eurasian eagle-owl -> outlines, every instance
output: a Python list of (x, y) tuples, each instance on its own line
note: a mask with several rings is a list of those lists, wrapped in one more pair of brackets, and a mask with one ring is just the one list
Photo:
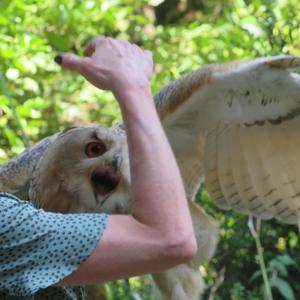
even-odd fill
[[(300, 58), (292, 56), (280, 56), (249, 61), (205, 66), (178, 79), (159, 92), (155, 99), (157, 109), (181, 171), (198, 241), (199, 253), (192, 262), (154, 276), (165, 299), (178, 300), (197, 300), (203, 287), (200, 275), (197, 269), (199, 263), (212, 256), (216, 242), (215, 234), (217, 226), (213, 219), (192, 202), (200, 183), (201, 178), (205, 178), (209, 190), (219, 207), (227, 209), (232, 208), (244, 213), (266, 219), (274, 217), (284, 222), (295, 223), (299, 222), (300, 202), (300, 162), (298, 155), (300, 143), (298, 137), (300, 126), (300, 76), (287, 69), (300, 67)], [(130, 177), (126, 138), (122, 123), (112, 128), (96, 126), (73, 128), (47, 138), (26, 151), (14, 160), (2, 167), (0, 175), (1, 190), (12, 192), (24, 198), (26, 196), (38, 206), (47, 210), (60, 212), (103, 211), (114, 213), (130, 213)]]

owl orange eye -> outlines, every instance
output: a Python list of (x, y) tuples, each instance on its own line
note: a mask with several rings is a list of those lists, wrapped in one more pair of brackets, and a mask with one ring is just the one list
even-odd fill
[(106, 150), (105, 146), (101, 143), (96, 142), (92, 142), (88, 144), (87, 143), (85, 150), (85, 154), (90, 158), (97, 157), (103, 154)]

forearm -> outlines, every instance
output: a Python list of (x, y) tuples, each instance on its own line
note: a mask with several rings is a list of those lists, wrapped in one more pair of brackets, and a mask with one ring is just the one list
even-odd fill
[(132, 212), (133, 216), (139, 221), (145, 224), (176, 243), (178, 239), (184, 239), (193, 234), (192, 226), (182, 181), (175, 159), (164, 132), (155, 108), (149, 85), (142, 87), (138, 87), (116, 96), (121, 100), (120, 103), (126, 128), (130, 157), (132, 184), (133, 203)]
[(81, 266), (77, 271), (62, 281), (57, 285), (66, 285), (87, 284), (117, 279), (149, 272), (158, 272), (190, 259), (195, 254), (196, 246), (192, 225), (182, 182), (177, 165), (156, 112), (149, 87), (142, 89), (130, 89), (126, 92), (122, 91), (119, 95), (115, 93), (120, 103), (127, 134), (130, 157), (133, 201), (132, 216), (116, 215), (109, 216), (109, 223), (101, 241), (94, 252)]
[(132, 215), (110, 215), (108, 226), (96, 248), (91, 255), (76, 271), (58, 284), (69, 285), (84, 284), (115, 279), (148, 272), (156, 272), (191, 259), (197, 249), (190, 215), (180, 174), (173, 154), (163, 130), (154, 105), (148, 81), (152, 73), (153, 66), (151, 53), (127, 42), (100, 37), (93, 40), (86, 49), (87, 58), (82, 58), (72, 55), (64, 56), (63, 67), (78, 71), (97, 87), (113, 91), (120, 105), (126, 129), (129, 150), (133, 201)]

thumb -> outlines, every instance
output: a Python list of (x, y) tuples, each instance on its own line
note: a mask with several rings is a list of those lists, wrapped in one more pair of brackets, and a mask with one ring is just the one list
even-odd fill
[(83, 75), (88, 72), (90, 58), (88, 57), (80, 57), (74, 54), (70, 53), (64, 53), (57, 55), (54, 59), (55, 62), (60, 65), (63, 69), (75, 71), (82, 74)]

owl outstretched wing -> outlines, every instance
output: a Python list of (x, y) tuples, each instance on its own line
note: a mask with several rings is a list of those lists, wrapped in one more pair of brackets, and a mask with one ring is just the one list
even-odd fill
[(299, 221), (300, 207), (300, 142), (298, 136), (300, 129), (300, 76), (290, 70), (300, 67), (300, 57), (290, 56), (278, 56), (269, 58), (261, 58), (256, 60), (206, 66), (180, 78), (165, 88), (156, 96), (155, 101), (167, 135), (179, 164), (188, 195), (193, 196), (198, 188), (201, 176), (205, 176), (208, 189), (219, 207), (226, 209), (232, 209), (266, 219), (274, 217), (284, 222), (295, 223)]

